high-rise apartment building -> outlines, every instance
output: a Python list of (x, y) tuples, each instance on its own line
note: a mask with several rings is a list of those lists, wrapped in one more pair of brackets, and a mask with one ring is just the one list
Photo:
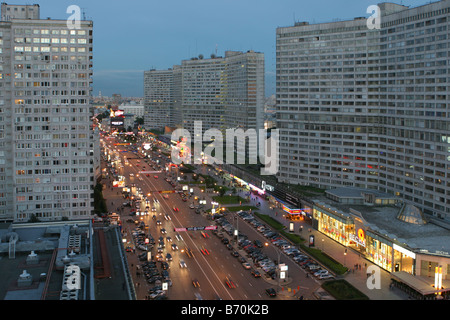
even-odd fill
[(182, 61), (180, 65), (174, 65), (172, 70), (152, 70), (144, 72), (145, 118), (145, 125), (147, 129), (157, 126), (162, 129), (166, 125), (177, 127), (182, 127), (193, 133), (195, 121), (201, 121), (203, 131), (213, 128), (223, 131), (229, 128), (241, 128), (245, 131), (249, 128), (264, 129), (264, 54), (252, 51), (244, 52), (226, 51), (225, 57), (212, 57), (208, 59), (195, 58)]
[(1, 4), (0, 39), (0, 220), (26, 221), (33, 215), (42, 220), (59, 220), (65, 217), (72, 219), (89, 218), (93, 209), (93, 186), (95, 182), (94, 166), (99, 165), (94, 153), (95, 143), (91, 120), (93, 109), (90, 103), (92, 66), (92, 31), (93, 25), (91, 21), (80, 21), (78, 29), (69, 29), (66, 20), (39, 19), (39, 6), (35, 5), (27, 6)]
[(164, 129), (165, 126), (172, 126), (173, 124), (172, 116), (173, 94), (173, 73), (172, 69), (164, 70), (155, 70), (144, 71), (144, 125), (146, 129)]
[(278, 177), (280, 181), (326, 188), (349, 186), (376, 189), (396, 195), (422, 209), (424, 213), (443, 218), (450, 218), (450, 151), (449, 60), (450, 1), (445, 0), (414, 8), (388, 3), (379, 4), (381, 11), (381, 29), (369, 29), (366, 19), (358, 18), (353, 20), (318, 24), (298, 23), (291, 27), (278, 28), (276, 34), (277, 94), (277, 125), (280, 135), (280, 166)]
[(219, 57), (208, 59), (197, 59), (183, 60), (181, 66), (181, 79), (182, 83), (181, 92), (181, 107), (182, 127), (192, 133), (194, 132), (194, 121), (201, 121), (203, 131), (213, 128), (222, 130), (226, 127), (225, 114), (225, 98), (223, 90), (226, 79), (225, 69), (226, 67), (226, 62), (224, 58)]

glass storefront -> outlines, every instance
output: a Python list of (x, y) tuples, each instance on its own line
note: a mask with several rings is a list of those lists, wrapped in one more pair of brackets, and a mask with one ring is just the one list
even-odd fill
[(394, 272), (401, 271), (407, 272), (411, 274), (415, 274), (415, 253), (412, 252), (406, 249), (395, 244), (393, 245), (394, 253), (394, 259), (393, 270)]
[(366, 258), (370, 261), (382, 268), (390, 272), (392, 271), (393, 244), (389, 240), (378, 235), (368, 230), (366, 238)]
[(350, 234), (354, 234), (354, 225), (352, 221), (347, 216), (341, 215), (338, 213), (333, 214), (316, 205), (313, 210), (313, 217), (317, 220), (318, 224), (317, 226), (318, 230), (323, 233), (329, 237), (346, 246), (348, 246), (350, 242)]

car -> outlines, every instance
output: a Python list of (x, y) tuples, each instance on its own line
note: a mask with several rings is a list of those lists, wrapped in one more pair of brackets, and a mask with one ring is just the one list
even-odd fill
[(308, 270), (312, 273), (313, 273), (319, 270), (320, 268), (320, 266), (316, 264), (311, 264), (306, 266), (306, 270)]
[(239, 253), (238, 252), (234, 250), (234, 251), (231, 252), (231, 255), (235, 257), (239, 257)]
[(180, 268), (187, 268), (187, 266), (184, 260), (180, 260), (179, 264), (180, 266)]
[(174, 251), (178, 250), (178, 246), (176, 244), (172, 244), (171, 247), (173, 251)]
[(261, 241), (259, 240), (254, 240), (254, 244), (259, 248), (263, 248), (263, 245)]
[(328, 274), (328, 271), (326, 270), (321, 269), (316, 271), (315, 271), (313, 275), (316, 277), (320, 276), (318, 275), (323, 275)]
[(209, 251), (204, 247), (202, 245), (201, 251), (203, 255), (209, 255)]
[(171, 217), (167, 214), (164, 215), (165, 220), (171, 220)]
[(193, 253), (192, 253), (191, 249), (190, 249), (186, 247), (184, 251), (189, 258), (192, 258), (193, 257)]
[(251, 267), (251, 266), (248, 262), (244, 262), (243, 264), (242, 262), (242, 266), (246, 269), (250, 269)]
[(177, 212), (179, 211), (178, 207), (173, 207), (173, 209), (176, 213)]
[(164, 229), (166, 228), (163, 228), (160, 230), (162, 234), (166, 234), (168, 232)]
[(154, 207), (152, 207), (151, 210), (152, 212), (156, 212), (156, 208)]
[(193, 286), (196, 288), (200, 287), (199, 281), (197, 279), (193, 279), (192, 282)]
[(225, 284), (230, 288), (236, 288), (236, 286), (232, 280), (228, 277), (226, 277), (225, 280)]
[(276, 295), (276, 290), (272, 288), (269, 288), (265, 290), (266, 294), (270, 297), (276, 297), (277, 293)]
[(158, 176), (156, 175), (153, 176), (155, 177), (153, 178), (158, 179)]
[(170, 197), (166, 194), (162, 196), (164, 197), (162, 198), (168, 199)]
[(180, 234), (176, 234), (175, 236), (178, 241), (183, 241), (183, 239), (181, 235)]
[(206, 233), (202, 231), (201, 230), (201, 235), (205, 238), (209, 238), (209, 235)]
[(129, 246), (126, 247), (126, 252), (132, 252), (133, 251), (131, 247)]
[(257, 278), (261, 277), (261, 276), (260, 272), (256, 270), (252, 270), (251, 273), (253, 276), (253, 277)]
[(172, 261), (172, 257), (170, 253), (167, 253), (166, 256), (166, 260), (168, 261)]
[(169, 236), (167, 236), (166, 239), (167, 242), (172, 242), (172, 238)]
[(322, 274), (318, 276), (318, 279), (322, 280), (329, 279), (334, 279), (334, 276), (330, 274)]
[(157, 220), (156, 223), (157, 225), (161, 225), (162, 224), (160, 220)]

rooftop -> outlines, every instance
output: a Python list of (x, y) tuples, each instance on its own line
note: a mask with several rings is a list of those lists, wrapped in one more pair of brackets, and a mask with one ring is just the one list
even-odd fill
[(114, 299), (127, 300), (133, 298), (134, 291), (125, 285), (128, 280), (128, 271), (120, 246), (116, 246), (121, 235), (116, 226), (103, 225), (97, 227), (89, 220), (40, 223), (10, 224), (4, 223), (0, 225), (0, 293), (0, 300), (108, 300)]
[[(372, 205), (340, 203), (325, 197), (319, 197), (315, 203), (335, 210), (344, 216), (352, 218), (357, 217), (361, 219), (367, 227), (379, 234), (405, 244), (410, 248), (418, 251), (441, 255), (450, 255), (450, 231), (433, 223), (417, 224), (405, 222), (397, 218), (402, 209), (402, 205)], [(334, 194), (344, 197), (356, 197), (361, 193), (361, 189), (343, 188), (330, 190)], [(374, 191), (377, 196), (384, 197), (386, 194)]]

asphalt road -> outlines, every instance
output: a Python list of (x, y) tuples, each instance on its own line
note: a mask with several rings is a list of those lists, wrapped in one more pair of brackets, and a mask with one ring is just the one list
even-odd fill
[[(249, 270), (245, 269), (236, 257), (232, 256), (230, 251), (211, 231), (203, 231), (207, 238), (203, 236), (200, 231), (187, 231), (179, 232), (183, 239), (181, 242), (176, 239), (174, 228), (187, 227), (201, 227), (215, 224), (211, 220), (207, 220), (202, 214), (196, 214), (194, 210), (189, 208), (190, 204), (194, 202), (193, 197), (184, 202), (178, 193), (165, 193), (167, 198), (157, 191), (175, 189), (165, 180), (166, 174), (165, 170), (159, 173), (139, 174), (140, 170), (154, 170), (141, 159), (131, 159), (139, 157), (134, 153), (128, 152), (119, 152), (121, 158), (127, 157), (130, 165), (122, 167), (120, 174), (125, 176), (127, 185), (134, 183), (141, 188), (144, 195), (151, 193), (150, 200), (156, 199), (160, 202), (154, 205), (152, 200), (149, 208), (155, 206), (156, 212), (149, 211), (147, 216), (131, 217), (144, 221), (149, 227), (148, 231), (158, 243), (158, 238), (163, 237), (166, 244), (163, 254), (170, 253), (173, 259), (169, 263), (170, 267), (169, 272), (172, 284), (168, 292), (169, 299), (180, 300), (192, 300), (196, 298), (196, 293), (206, 300), (217, 299), (236, 300), (284, 299), (293, 297), (279, 294), (276, 298), (269, 298), (265, 293), (266, 288), (277, 288), (276, 282), (269, 282), (262, 278), (254, 278)], [(306, 277), (305, 271), (287, 257), (276, 247), (271, 244), (263, 249), (274, 260), (280, 259), (282, 263), (288, 264), (292, 287), (302, 289), (307, 297), (318, 285), (317, 281)], [(265, 243), (265, 238), (243, 220), (238, 218), (238, 226), (240, 231), (248, 235), (251, 240), (258, 239)], [(137, 249), (135, 253), (129, 253), (129, 263), (133, 264), (132, 271), (138, 263), (136, 256), (143, 251)], [(131, 232), (134, 228), (134, 224), (124, 222), (128, 240), (132, 243)], [(152, 287), (149, 283), (146, 287), (142, 285), (137, 287), (138, 298), (145, 296), (147, 288)], [(177, 244), (179, 250), (173, 251), (167, 237), (171, 238), (173, 243)], [(229, 288), (224, 280), (228, 277), (234, 284), (236, 288)], [(106, 141), (110, 148), (114, 148), (113, 144), (118, 141), (112, 139)], [(188, 247), (194, 255), (190, 258), (183, 250)], [(180, 268), (180, 260), (185, 261), (187, 268)], [(157, 243), (152, 250), (152, 256), (156, 255)], [(141, 201), (141, 211), (144, 211), (145, 201)], [(119, 146), (115, 150), (123, 150), (127, 147)], [(193, 280), (198, 281), (199, 286), (194, 287)], [(121, 220), (127, 220), (130, 216), (124, 216)], [(202, 249), (206, 249), (208, 254), (202, 253)], [(161, 233), (162, 228), (166, 230), (166, 234)], [(171, 219), (165, 220), (166, 213)], [(233, 217), (227, 216), (231, 223)], [(161, 221), (161, 225), (156, 224), (157, 220)], [(173, 211), (175, 206), (180, 211)], [(156, 220), (151, 217), (156, 214)], [(162, 162), (162, 158), (156, 158)]]

